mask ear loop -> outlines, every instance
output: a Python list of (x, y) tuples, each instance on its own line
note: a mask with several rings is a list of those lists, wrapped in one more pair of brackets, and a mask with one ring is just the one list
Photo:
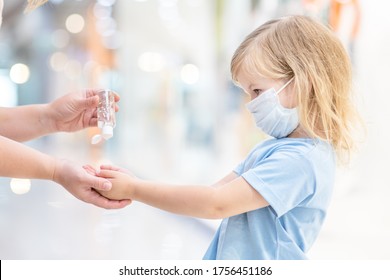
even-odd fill
[(277, 95), (291, 83), (294, 78), (295, 77), (292, 78), (285, 84), (276, 92)]

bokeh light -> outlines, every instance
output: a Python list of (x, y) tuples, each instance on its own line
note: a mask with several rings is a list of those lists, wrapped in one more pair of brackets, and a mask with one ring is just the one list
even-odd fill
[(19, 195), (28, 193), (30, 191), (31, 187), (31, 181), (28, 179), (22, 179), (14, 178), (12, 179), (11, 180), (10, 185), (12, 192)]
[(73, 14), (69, 16), (68, 17), (65, 24), (68, 31), (75, 34), (78, 33), (80, 33), (83, 29), (85, 25), (85, 23), (84, 19), (81, 15), (77, 14)]
[(66, 54), (62, 52), (56, 52), (52, 54), (50, 58), (50, 65), (53, 70), (57, 72), (59, 72), (63, 70), (68, 60), (68, 58)]
[(199, 79), (199, 68), (196, 66), (192, 64), (187, 64), (183, 66), (181, 70), (181, 77), (182, 81), (188, 84), (195, 84)]
[(14, 83), (18, 84), (22, 84), (26, 83), (29, 79), (30, 75), (30, 70), (28, 66), (24, 64), (20, 63), (17, 63), (12, 66), (10, 70), (10, 78)]
[(83, 67), (79, 61), (75, 60), (69, 60), (65, 66), (64, 71), (65, 75), (71, 80), (74, 80), (78, 78), (82, 75)]

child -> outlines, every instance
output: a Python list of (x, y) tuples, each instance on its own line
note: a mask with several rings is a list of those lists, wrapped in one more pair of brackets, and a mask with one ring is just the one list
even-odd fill
[[(173, 213), (197, 217), (223, 220), (203, 259), (307, 259), (306, 254), (317, 237), (323, 223), (331, 197), (336, 165), (335, 155), (350, 151), (352, 147), (351, 128), (356, 114), (350, 98), (351, 76), (350, 61), (342, 45), (332, 32), (321, 24), (305, 16), (291, 16), (267, 22), (251, 33), (236, 50), (231, 63), (232, 79), (252, 98), (247, 106), (259, 128), (274, 138), (259, 143), (231, 173), (212, 186), (176, 185), (145, 181), (120, 168), (103, 165), (97, 175), (109, 179), (113, 186), (112, 191), (100, 193), (111, 199), (133, 199)], [(90, 173), (94, 172), (93, 167), (85, 167)]]

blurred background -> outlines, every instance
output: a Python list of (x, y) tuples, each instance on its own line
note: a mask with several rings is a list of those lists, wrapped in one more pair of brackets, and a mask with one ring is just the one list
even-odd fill
[[(334, 196), (326, 221), (318, 239), (309, 253), (310, 259), (390, 259), (390, 184), (386, 175), (390, 158), (388, 122), (389, 118), (390, 86), (388, 82), (390, 60), (389, 1), (346, 0), (53, 0), (29, 14), (23, 14), (26, 0), (5, 0), (2, 25), (0, 32), (0, 106), (8, 107), (38, 103), (47, 103), (68, 92), (89, 87), (103, 87), (115, 90), (121, 97), (114, 137), (105, 143), (91, 146), (91, 137), (98, 132), (93, 128), (73, 134), (59, 133), (25, 143), (46, 153), (82, 164), (112, 163), (129, 169), (142, 178), (176, 183), (211, 184), (230, 172), (254, 145), (266, 137), (256, 128), (244, 105), (248, 101), (243, 93), (231, 83), (229, 68), (231, 57), (235, 49), (248, 33), (267, 20), (289, 14), (304, 14), (313, 16), (332, 27), (345, 45), (353, 62), (356, 100), (367, 126), (367, 136), (349, 166), (338, 169)], [(135, 202), (129, 207), (119, 210), (106, 210), (82, 203), (54, 182), (0, 178), (0, 259), (201, 259), (219, 224), (219, 220), (196, 219), (172, 214)]]

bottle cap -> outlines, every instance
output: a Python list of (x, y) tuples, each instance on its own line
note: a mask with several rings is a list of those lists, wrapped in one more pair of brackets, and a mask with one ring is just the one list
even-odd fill
[(103, 126), (102, 130), (102, 134), (103, 138), (107, 140), (108, 139), (112, 137), (113, 135), (113, 127), (108, 125), (104, 125), (106, 126)]

